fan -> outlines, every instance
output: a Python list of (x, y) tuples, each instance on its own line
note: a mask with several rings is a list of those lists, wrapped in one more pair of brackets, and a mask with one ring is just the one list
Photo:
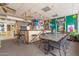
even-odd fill
[(11, 12), (15, 13), (16, 11), (16, 10), (11, 8), (7, 6), (9, 4), (4, 3), (0, 3), (0, 9), (4, 11), (6, 13)]

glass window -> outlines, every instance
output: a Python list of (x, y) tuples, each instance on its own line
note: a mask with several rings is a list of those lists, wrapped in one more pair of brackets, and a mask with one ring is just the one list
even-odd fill
[(0, 23), (0, 32), (4, 32), (4, 23)]

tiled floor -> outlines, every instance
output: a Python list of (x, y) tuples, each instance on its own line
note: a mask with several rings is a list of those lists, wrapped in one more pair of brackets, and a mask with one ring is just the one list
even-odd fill
[[(7, 41), (2, 41), (2, 46), (4, 47), (0, 48), (0, 55), (3, 56), (52, 56), (50, 54), (46, 55), (43, 53), (43, 50), (38, 48), (37, 44), (30, 44), (26, 45), (28, 44), (22, 45), (24, 44), (19, 45), (15, 44), (12, 40), (5, 40)], [(79, 43), (74, 42), (70, 42), (70, 43), (67, 50), (67, 56), (79, 56)], [(58, 56), (59, 54), (57, 52), (57, 50), (52, 51), (57, 54)]]

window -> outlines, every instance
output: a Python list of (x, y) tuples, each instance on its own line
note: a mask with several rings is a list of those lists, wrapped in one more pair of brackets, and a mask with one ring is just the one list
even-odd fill
[(4, 32), (4, 23), (0, 23), (0, 32)]

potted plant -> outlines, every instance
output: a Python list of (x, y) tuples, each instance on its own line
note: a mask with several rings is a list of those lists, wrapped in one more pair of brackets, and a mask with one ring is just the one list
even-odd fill
[(70, 40), (75, 41), (79, 41), (79, 33), (75, 32), (71, 32), (70, 35)]
[(77, 41), (79, 41), (79, 32), (76, 36)]

